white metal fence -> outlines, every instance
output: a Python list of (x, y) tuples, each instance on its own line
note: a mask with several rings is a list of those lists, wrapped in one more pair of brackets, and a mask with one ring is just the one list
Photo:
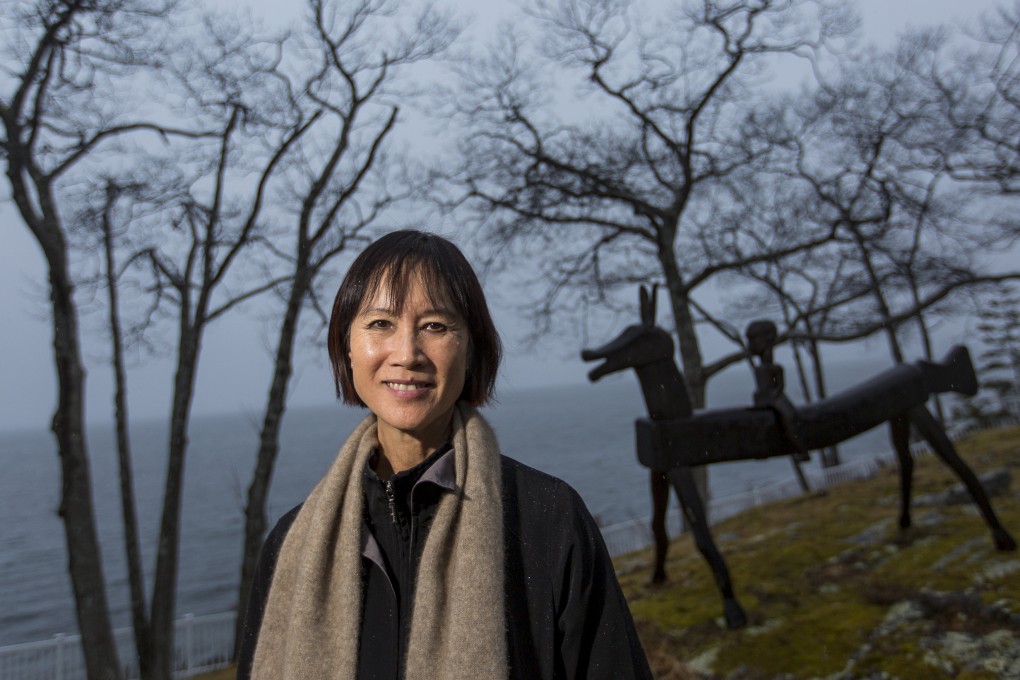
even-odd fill
[[(87, 677), (79, 635), (61, 635), (50, 640), (9, 646), (0, 648), (0, 680), (79, 680)], [(224, 667), (231, 662), (235, 612), (224, 612), (206, 616), (187, 615), (176, 622), (175, 645), (175, 665), (176, 677), (183, 678)], [(115, 634), (123, 665), (123, 676), (129, 680), (140, 677), (131, 628), (116, 629)]]
[[(0, 648), (0, 680), (77, 680), (85, 678), (85, 670), (79, 635), (58, 635), (49, 640)], [(225, 667), (231, 662), (235, 612), (223, 613), (197, 617), (188, 615), (176, 622), (175, 657), (177, 677), (184, 678)], [(750, 508), (803, 494), (797, 478), (791, 478), (739, 494), (710, 500), (708, 507), (710, 522), (715, 523)], [(895, 456), (888, 454), (806, 473), (811, 490), (820, 490), (848, 481), (869, 478), (883, 467), (896, 464)], [(647, 519), (634, 519), (601, 528), (609, 553), (614, 557), (645, 548), (654, 542)], [(117, 629), (116, 634), (122, 659), (127, 659), (124, 668), (124, 677), (130, 680), (138, 677), (137, 660), (133, 651), (132, 629)], [(683, 531), (680, 510), (676, 508), (667, 514), (666, 529), (672, 538)], [(924, 442), (913, 444), (911, 450), (915, 456), (930, 453)], [(953, 432), (955, 440), (972, 430)], [(1016, 421), (1005, 421), (999, 425), (1013, 425)]]

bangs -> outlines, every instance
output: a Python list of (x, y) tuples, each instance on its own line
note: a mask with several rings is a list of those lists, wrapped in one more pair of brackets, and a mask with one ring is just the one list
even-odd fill
[(395, 257), (389, 262), (383, 261), (371, 274), (364, 286), (361, 297), (361, 308), (373, 301), (381, 290), (388, 294), (387, 303), (395, 314), (401, 314), (411, 292), (422, 288), (432, 309), (466, 318), (464, 303), (458, 304), (448, 278), (441, 273), (435, 261), (426, 259), (414, 254), (407, 257), (399, 258)]

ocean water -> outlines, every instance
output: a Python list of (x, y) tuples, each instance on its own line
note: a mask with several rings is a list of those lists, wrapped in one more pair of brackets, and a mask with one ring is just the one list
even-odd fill
[[(483, 411), (495, 429), (504, 453), (565, 480), (577, 490), (602, 525), (649, 516), (648, 473), (637, 461), (634, 449), (633, 419), (646, 414), (634, 376), (624, 375), (595, 384), (525, 390), (500, 395), (499, 402)], [(63, 527), (56, 513), (59, 501), (59, 469), (53, 438), (46, 432), (0, 432), (0, 636), (0, 646), (49, 638), (55, 634), (77, 632), (68, 577)], [(256, 449), (257, 423), (242, 416), (196, 417), (190, 429), (190, 447), (186, 463), (177, 613), (208, 614), (235, 608), (243, 527), (243, 507)], [(303, 500), (330, 464), (340, 445), (365, 411), (339, 407), (291, 409), (285, 418), (281, 452), (271, 491), (269, 514), (271, 522)], [(129, 626), (127, 578), (124, 563), (116, 461), (112, 428), (91, 428), (88, 434), (92, 462), (94, 495), (112, 615), (116, 626)], [(151, 574), (161, 505), (167, 435), (165, 423), (141, 422), (132, 427), (136, 488), (145, 567)], [(789, 458), (722, 464), (710, 468), (710, 488), (715, 498), (740, 493), (793, 475)], [(879, 428), (852, 441), (841, 449), (844, 461), (888, 449), (884, 431)], [(722, 393), (708, 395), (713, 406), (749, 403), (748, 378), (722, 383)]]

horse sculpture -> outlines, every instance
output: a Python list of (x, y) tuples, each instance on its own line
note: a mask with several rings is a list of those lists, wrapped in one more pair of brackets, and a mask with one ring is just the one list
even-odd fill
[(697, 546), (711, 568), (724, 602), (724, 615), (729, 629), (746, 625), (746, 614), (735, 597), (726, 562), (713, 541), (702, 500), (693, 479), (692, 467), (720, 462), (767, 458), (792, 454), (803, 457), (807, 451), (830, 446), (887, 422), (900, 467), (901, 509), (898, 526), (909, 527), (913, 461), (909, 448), (909, 432), (912, 425), (942, 461), (964, 482), (990, 529), (998, 550), (1016, 550), (1016, 542), (999, 522), (979, 480), (958, 454), (942, 427), (924, 405), (931, 394), (952, 391), (971, 395), (977, 392), (977, 382), (967, 349), (955, 346), (941, 364), (924, 361), (898, 365), (830, 398), (796, 407), (785, 398), (770, 355), (775, 336), (766, 326), (749, 327), (752, 350), (762, 359), (755, 372), (758, 384), (755, 407), (701, 410), (695, 414), (683, 375), (675, 364), (673, 337), (655, 324), (655, 295), (640, 287), (641, 323), (626, 328), (617, 338), (599, 348), (582, 350), (583, 361), (604, 360), (588, 374), (592, 383), (611, 373), (633, 368), (638, 375), (649, 416), (636, 421), (638, 459), (651, 470), (655, 548), (654, 583), (665, 579), (664, 565), (668, 547), (665, 520), (669, 483), (674, 487)]

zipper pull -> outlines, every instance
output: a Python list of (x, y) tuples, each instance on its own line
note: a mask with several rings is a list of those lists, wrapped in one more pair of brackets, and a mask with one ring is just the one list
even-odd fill
[(395, 493), (392, 479), (386, 481), (385, 487), (391, 518), (395, 526), (399, 525), (398, 521), (395, 497)]

